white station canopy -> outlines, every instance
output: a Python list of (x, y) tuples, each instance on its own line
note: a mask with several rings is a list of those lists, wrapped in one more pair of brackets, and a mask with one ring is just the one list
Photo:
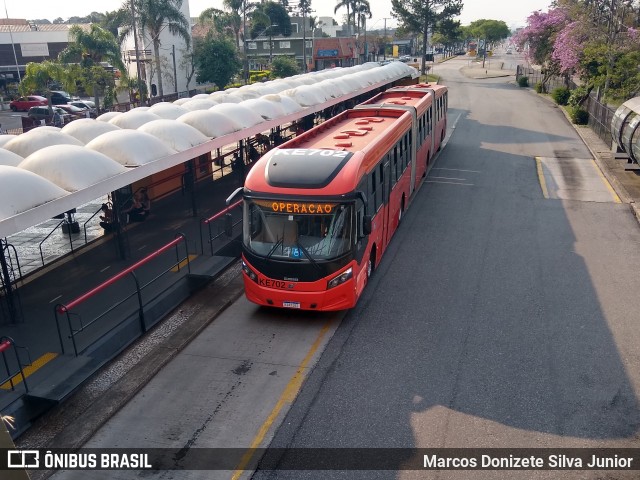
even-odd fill
[(322, 110), (347, 99), (405, 77), (417, 78), (418, 71), (401, 62), (393, 62), (382, 66), (374, 62), (354, 67), (325, 70), (209, 94), (200, 94), (171, 103), (161, 102), (150, 107), (140, 107), (125, 113), (108, 112), (95, 119), (77, 119), (61, 129), (53, 127), (39, 127), (18, 136), (0, 135), (0, 237), (6, 237), (117, 189), (206, 153)]

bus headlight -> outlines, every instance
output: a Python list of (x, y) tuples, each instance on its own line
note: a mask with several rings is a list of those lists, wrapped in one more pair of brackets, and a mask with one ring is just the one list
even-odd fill
[(346, 270), (332, 279), (328, 282), (328, 287), (326, 288), (330, 289), (335, 287), (343, 283), (352, 278), (352, 274), (353, 272), (352, 267), (351, 267)]
[(247, 276), (253, 281), (257, 283), (258, 279), (258, 278), (255, 272), (246, 264), (244, 260), (242, 262), (242, 269)]

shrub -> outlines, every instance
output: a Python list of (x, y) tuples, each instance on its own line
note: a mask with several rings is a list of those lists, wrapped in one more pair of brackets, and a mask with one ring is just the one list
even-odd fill
[(535, 86), (535, 91), (538, 93), (546, 93), (546, 90), (544, 84), (541, 82), (537, 82)]
[(566, 87), (559, 87), (554, 89), (551, 93), (553, 100), (559, 105), (567, 105), (570, 95), (570, 90)]
[(527, 76), (523, 76), (519, 78), (518, 79), (518, 85), (521, 87), (528, 87), (529, 85)]
[(571, 91), (567, 104), (573, 107), (579, 107), (582, 101), (587, 97), (588, 92), (587, 87), (581, 86), (576, 88)]
[(585, 125), (588, 123), (589, 113), (585, 110), (581, 108), (577, 107), (572, 107), (569, 111), (570, 116), (571, 120), (574, 124), (581, 125)]
[(269, 77), (271, 72), (267, 70), (262, 70), (264, 71), (252, 71), (250, 72), (249, 83), (253, 83), (260, 82), (267, 80), (268, 80)]

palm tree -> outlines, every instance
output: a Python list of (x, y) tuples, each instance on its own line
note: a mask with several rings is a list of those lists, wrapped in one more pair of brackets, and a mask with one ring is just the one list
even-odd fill
[[(137, 26), (143, 31), (148, 32), (153, 43), (155, 61), (158, 80), (159, 95), (163, 97), (162, 73), (160, 55), (160, 34), (166, 27), (172, 34), (181, 36), (189, 47), (191, 41), (189, 21), (185, 17), (180, 10), (183, 0), (132, 0), (137, 14)], [(133, 18), (129, 15), (122, 27), (119, 38), (121, 45), (127, 36), (133, 33)], [(129, 12), (130, 4), (126, 1), (120, 9)]]
[(364, 28), (366, 32), (366, 19), (372, 19), (372, 14), (369, 1), (367, 0), (356, 0), (352, 7), (354, 14), (354, 23), (356, 24), (357, 32), (358, 33), (360, 32), (360, 28)]
[(93, 85), (104, 83), (109, 80), (109, 75), (104, 75), (101, 68), (101, 62), (106, 62), (119, 69), (122, 75), (126, 75), (126, 68), (122, 61), (118, 42), (111, 32), (94, 23), (90, 27), (88, 31), (77, 25), (72, 26), (69, 30), (69, 45), (58, 56), (58, 60), (63, 63), (78, 62), (86, 77), (93, 78), (92, 85), (97, 109), (99, 107), (98, 98), (98, 89)]
[(239, 53), (240, 51), (240, 32), (242, 28), (242, 14), (245, 7), (246, 0), (223, 0), (223, 4), (225, 9), (229, 10), (229, 25), (232, 29), (234, 33), (236, 41), (236, 46)]
[(353, 4), (353, 0), (339, 0), (334, 9), (334, 13), (338, 13), (336, 12), (341, 8), (346, 7), (347, 11), (347, 36), (350, 36), (350, 19), (351, 17), (350, 12), (352, 4)]

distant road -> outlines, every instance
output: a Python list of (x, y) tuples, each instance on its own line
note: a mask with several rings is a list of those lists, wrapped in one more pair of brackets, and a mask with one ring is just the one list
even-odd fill
[(0, 123), (3, 129), (11, 130), (12, 129), (22, 128), (21, 117), (26, 116), (27, 112), (13, 112), (10, 110), (4, 110), (0, 112)]

